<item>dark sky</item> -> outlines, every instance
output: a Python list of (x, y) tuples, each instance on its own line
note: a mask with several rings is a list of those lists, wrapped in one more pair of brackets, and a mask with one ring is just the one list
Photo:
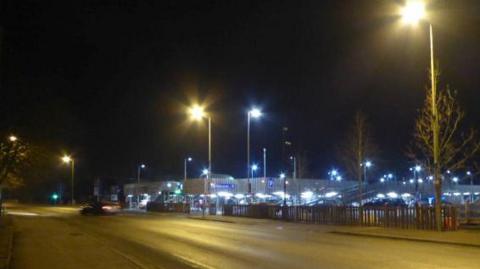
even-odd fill
[[(367, 113), (374, 131), (374, 136), (381, 149), (381, 155), (375, 156), (379, 170), (401, 170), (409, 164), (403, 153), (410, 139), (415, 117), (423, 102), (428, 75), (429, 58), (427, 25), (422, 24), (415, 28), (402, 27), (395, 14), (401, 2), (397, 1), (186, 1), (39, 1), (3, 0), (1, 6), (1, 23), (3, 30), (1, 69), (2, 73), (0, 117), (1, 128), (39, 141), (48, 140), (58, 144), (60, 149), (74, 154), (81, 178), (90, 179), (99, 176), (134, 177), (136, 163), (147, 163), (146, 178), (183, 174), (183, 157), (190, 154), (196, 161), (193, 168), (196, 175), (207, 162), (206, 125), (188, 124), (184, 106), (195, 100), (208, 103), (213, 117), (213, 171), (244, 177), (246, 132), (246, 111), (252, 105), (259, 105), (265, 112), (264, 118), (252, 124), (252, 159), (260, 161), (262, 146), (269, 150), (269, 175), (276, 175), (281, 170), (281, 126), (288, 126), (295, 150), (307, 151), (312, 176), (325, 178), (327, 169), (337, 165), (334, 149), (342, 139), (355, 111), (360, 109)], [(460, 101), (467, 111), (469, 122), (479, 127), (480, 1), (438, 1), (429, 6), (435, 31), (435, 47), (441, 70), (441, 86), (448, 84), (459, 91)]]

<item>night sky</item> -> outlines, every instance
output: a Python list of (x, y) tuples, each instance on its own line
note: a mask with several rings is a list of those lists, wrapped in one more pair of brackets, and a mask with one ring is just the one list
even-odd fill
[[(252, 160), (261, 161), (261, 148), (268, 148), (269, 176), (277, 175), (281, 169), (282, 126), (287, 126), (294, 150), (307, 152), (311, 177), (326, 177), (327, 169), (340, 166), (335, 157), (335, 148), (342, 140), (355, 112), (361, 109), (367, 114), (381, 153), (374, 157), (379, 173), (385, 170), (404, 171), (409, 164), (404, 152), (410, 140), (415, 118), (423, 102), (428, 81), (429, 52), (427, 24), (421, 24), (414, 28), (401, 26), (397, 14), (401, 1), (177, 1), (36, 1), (6, 0), (1, 2), (2, 49), (1, 72), (0, 131), (17, 133), (34, 141), (46, 141), (75, 157), (80, 180), (87, 182), (96, 177), (135, 177), (137, 163), (144, 162), (148, 167), (144, 176), (151, 179), (183, 175), (183, 157), (193, 156), (192, 175), (198, 175), (207, 160), (207, 125), (189, 123), (185, 111), (187, 105), (197, 100), (207, 104), (213, 118), (213, 171), (244, 178), (246, 157), (246, 112), (253, 104), (261, 107), (266, 116), (252, 123)], [(480, 1), (438, 1), (429, 6), (435, 33), (435, 48), (441, 70), (440, 89), (448, 84), (459, 91), (460, 102), (467, 111), (468, 122), (479, 128), (480, 75)]]

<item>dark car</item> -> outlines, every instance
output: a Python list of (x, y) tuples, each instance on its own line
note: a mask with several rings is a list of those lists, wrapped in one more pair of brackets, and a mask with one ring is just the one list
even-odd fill
[(379, 198), (372, 201), (365, 203), (364, 206), (406, 206), (406, 204), (404, 200), (400, 198), (392, 198), (388, 199), (384, 198)]
[(92, 202), (87, 204), (81, 208), (80, 213), (83, 215), (102, 215), (113, 214), (119, 212), (121, 208), (119, 204), (118, 203), (102, 202)]

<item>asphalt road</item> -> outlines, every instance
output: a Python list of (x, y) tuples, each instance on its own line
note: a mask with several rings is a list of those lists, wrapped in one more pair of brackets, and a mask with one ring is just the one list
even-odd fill
[(173, 268), (352, 268), (358, 269), (365, 268), (480, 268), (480, 248), (474, 248), (415, 242), (347, 236), (328, 233), (330, 227), (324, 226), (287, 223), (276, 221), (239, 219), (237, 223), (230, 223), (193, 219), (178, 215), (156, 214), (121, 214), (113, 216), (79, 216), (77, 209), (70, 208), (17, 205), (8, 209), (16, 228), (12, 265), (12, 269), (41, 268)]

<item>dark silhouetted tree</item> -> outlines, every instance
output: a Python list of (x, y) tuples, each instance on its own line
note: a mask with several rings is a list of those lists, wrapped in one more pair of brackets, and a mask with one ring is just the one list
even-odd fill
[(338, 146), (337, 153), (338, 158), (345, 168), (348, 175), (358, 181), (359, 191), (358, 197), (360, 205), (363, 198), (363, 183), (364, 173), (362, 165), (367, 159), (370, 160), (378, 153), (378, 148), (373, 141), (371, 132), (366, 115), (359, 110), (355, 115), (351, 126), (348, 130), (346, 137), (341, 145)]

